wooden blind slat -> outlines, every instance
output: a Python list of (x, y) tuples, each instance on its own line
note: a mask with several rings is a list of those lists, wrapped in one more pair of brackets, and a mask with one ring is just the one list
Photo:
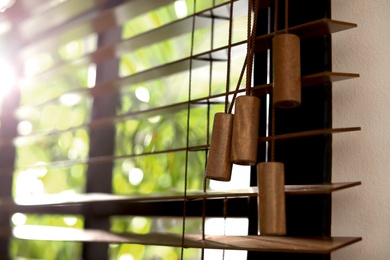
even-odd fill
[[(44, 51), (56, 50), (60, 45), (85, 36), (91, 33), (101, 33), (113, 27), (122, 25), (129, 19), (136, 16), (158, 8), (173, 2), (175, 0), (167, 0), (151, 1), (145, 4), (143, 0), (126, 0), (123, 4), (98, 13), (85, 16), (75, 24), (74, 22), (60, 29), (57, 29), (51, 33), (41, 36), (23, 49), (20, 53), (20, 57), (24, 59)], [(42, 19), (45, 19), (45, 24), (51, 24), (46, 22), (48, 18), (44, 16), (40, 16), (36, 18), (32, 17), (31, 20), (27, 20), (22, 26), (23, 30), (28, 35), (24, 36), (31, 38), (37, 35), (35, 28), (38, 27), (42, 27)], [(69, 2), (76, 5), (76, 10), (80, 0), (74, 0)], [(86, 0), (89, 2), (95, 2), (95, 0)]]
[[(183, 247), (217, 249), (246, 250), (266, 252), (316, 253), (317, 254), (326, 254), (361, 240), (361, 237), (326, 237), (304, 238), (295, 237), (273, 236), (217, 236), (207, 235), (203, 240), (201, 235), (192, 235), (186, 234)], [(153, 233), (144, 235), (127, 233), (123, 234), (114, 233), (100, 230), (85, 230), (66, 228), (61, 228), (42, 226), (26, 226), (22, 227), (16, 227), (13, 231), (13, 237), (21, 239), (46, 240), (53, 241), (95, 242), (110, 243), (125, 243), (166, 246), (182, 247), (182, 238), (180, 234), (169, 234)]]
[[(102, 1), (94, 0), (85, 0), (81, 1), (75, 0), (69, 0), (47, 10), (43, 13), (41, 13), (34, 15), (23, 21), (20, 27), (20, 31), (22, 36), (25, 40), (29, 40), (45, 32), (62, 25), (67, 23), (75, 18), (80, 15), (91, 10), (95, 7), (100, 3), (100, 5)], [(46, 21), (50, 21), (49, 23)]]
[[(359, 74), (353, 73), (331, 72), (326, 71), (318, 73), (305, 76), (302, 76), (301, 81), (302, 87), (306, 87), (318, 85), (323, 84), (330, 84), (330, 83), (359, 77)], [(111, 88), (107, 87), (104, 89), (86, 89), (84, 88), (70, 91), (63, 94), (69, 94), (88, 95), (93, 97), (106, 94), (112, 92), (119, 91), (121, 88)], [(262, 96), (272, 93), (272, 83), (269, 84), (261, 85), (253, 87), (252, 90), (253, 94), (257, 96)], [(33, 107), (39, 107), (54, 103), (59, 102), (59, 98), (57, 97), (41, 103), (33, 105), (29, 105), (23, 106), (18, 109), (22, 110), (25, 109), (29, 109)], [(221, 97), (227, 95), (224, 93), (208, 96), (206, 97), (192, 100), (193, 103), (199, 102), (206, 101), (210, 99)], [(238, 92), (240, 93), (245, 91), (245, 89), (239, 89)], [(234, 91), (229, 92), (230, 95), (234, 93)], [(105, 84), (109, 85), (109, 83), (105, 83)]]
[[(123, 154), (135, 151), (127, 149), (105, 153), (90, 153), (90, 157), (60, 162), (60, 158), (75, 158), (66, 153), (50, 157), (48, 163), (38, 165), (49, 169), (59, 167), (68, 168), (80, 163), (88, 169), (86, 191), (92, 193), (72, 196), (54, 195), (20, 197), (13, 199), (8, 195), (0, 199), (0, 212), (10, 215), (15, 212), (45, 214), (64, 214), (70, 212), (84, 217), (85, 230), (40, 226), (19, 225), (4, 232), (0, 228), (0, 237), (35, 240), (85, 242), (84, 249), (92, 245), (98, 247), (104, 242), (104, 254), (109, 243), (125, 243), (179, 247), (244, 250), (266, 252), (325, 254), (361, 240), (361, 237), (330, 237), (328, 211), (320, 212), (320, 230), (298, 233), (293, 230), (304, 217), (289, 219), (294, 221), (294, 225), (289, 225), (289, 234), (312, 234), (317, 237), (217, 236), (186, 235), (184, 219), (182, 234), (149, 234), (141, 235), (128, 233), (122, 234), (108, 232), (109, 225), (101, 225), (101, 219), (107, 224), (110, 217), (118, 215), (137, 216), (171, 216), (175, 218), (206, 215), (206, 203), (209, 210), (207, 216), (243, 217), (249, 220), (249, 234), (256, 234), (256, 210), (255, 203), (258, 190), (255, 186), (247, 189), (226, 191), (187, 191), (187, 166), (191, 168), (189, 156), (201, 154), (203, 160), (207, 155), (209, 138), (200, 141), (191, 139), (191, 124), (188, 118), (187, 130), (187, 145), (164, 143), (163, 147), (154, 148), (138, 154)], [(111, 5), (101, 9), (97, 8), (108, 0), (85, 0), (81, 6), (78, 0), (69, 0), (62, 5), (33, 15), (19, 27), (27, 45), (17, 56), (23, 61), (43, 52), (53, 57), (54, 65), (31, 78), (25, 80), (27, 87), (61, 77), (67, 78), (68, 83), (76, 82), (72, 76), (82, 66), (87, 66), (92, 63), (100, 65), (113, 60), (117, 61), (124, 55), (145, 46), (190, 32), (193, 21), (198, 21), (194, 29), (207, 28), (214, 19), (226, 21), (228, 13), (228, 2), (204, 11), (193, 20), (193, 15), (126, 40), (115, 39), (116, 43), (99, 44), (97, 50), (82, 57), (63, 62), (58, 54), (60, 45), (93, 34), (99, 37), (112, 28), (117, 29), (131, 18), (174, 2), (176, 0), (149, 1), (146, 5), (144, 0), (109, 1)], [(51, 141), (61, 134), (78, 130), (104, 130), (109, 127), (113, 130), (112, 141), (121, 142), (122, 129), (118, 127), (119, 138), (115, 137), (115, 124), (131, 120), (139, 120), (158, 115), (164, 115), (188, 110), (188, 117), (193, 108), (208, 106), (206, 135), (209, 134), (210, 116), (213, 106), (223, 104), (222, 93), (213, 95), (213, 62), (227, 62), (227, 49), (232, 48), (233, 57), (238, 52), (241, 59), (245, 53), (246, 41), (239, 41), (230, 46), (223, 46), (217, 49), (213, 45), (209, 51), (183, 58), (156, 65), (122, 78), (117, 78), (118, 67), (101, 70), (98, 75), (110, 75), (90, 89), (78, 87), (69, 91), (70, 86), (63, 93), (47, 94), (47, 99), (29, 107), (42, 109), (41, 119), (47, 104), (59, 101), (61, 95), (68, 93), (81, 93), (91, 100), (109, 104), (113, 107), (121, 100), (118, 92), (133, 85), (158, 79), (178, 73), (190, 71), (190, 81), (183, 84), (189, 92), (188, 101), (177, 100), (153, 105), (158, 107), (141, 106), (131, 111), (129, 99), (124, 98), (123, 107), (109, 114), (105, 114), (106, 109), (98, 107), (92, 109), (92, 121), (85, 120), (67, 129), (57, 130), (54, 126), (37, 121), (41, 130), (9, 140), (0, 138), (0, 146), (21, 146), (34, 143), (38, 145), (41, 140)], [(151, 155), (203, 150), (197, 153), (186, 153), (185, 191), (168, 193), (134, 194), (127, 196), (108, 194), (111, 190), (101, 190), (102, 184), (109, 187), (114, 164), (128, 158), (143, 156), (142, 160)], [(330, 183), (331, 175), (321, 176), (320, 181), (310, 182), (306, 169), (300, 168), (299, 172), (306, 174), (305, 181), (292, 182), (306, 185), (285, 185), (285, 194), (289, 196), (321, 194), (320, 196), (305, 196), (305, 198), (327, 200), (321, 208), (329, 209), (331, 193), (360, 185), (360, 182)], [(297, 35), (302, 39), (318, 37), (353, 28), (355, 24), (327, 19), (321, 19), (289, 28), (289, 32)], [(259, 143), (333, 134), (360, 130), (360, 127), (332, 128), (332, 124), (312, 125), (316, 126), (286, 131), (280, 128), (280, 135), (258, 137)], [(358, 77), (358, 74), (325, 71), (311, 75), (302, 75), (302, 87), (321, 85), (317, 90), (332, 90), (326, 85), (336, 81)], [(210, 83), (208, 96), (192, 100), (191, 89), (192, 70), (210, 65)], [(270, 49), (274, 33), (259, 36), (255, 39), (256, 53)], [(272, 83), (253, 87), (253, 95), (262, 97), (272, 92)], [(100, 145), (99, 141), (107, 135), (97, 137), (90, 131), (90, 148), (92, 152)], [(226, 213), (228, 201), (241, 204), (244, 209), (235, 206), (233, 212)], [(99, 177), (94, 180), (97, 189), (88, 189), (88, 182), (97, 176), (108, 178), (103, 183)], [(225, 203), (216, 214), (210, 206), (215, 202)], [(18, 175), (24, 169), (30, 169), (28, 165), (20, 165), (12, 173)], [(4, 177), (11, 176), (10, 168), (5, 168), (0, 173)], [(110, 100), (104, 95), (114, 93), (119, 98)], [(87, 226), (91, 219), (96, 219), (97, 226)], [(99, 164), (108, 162), (111, 166), (103, 169)], [(169, 203), (171, 210), (160, 211)], [(309, 216), (315, 210), (301, 211)], [(202, 201), (204, 207), (197, 207), (195, 214), (193, 205), (200, 206)], [(191, 141), (202, 144), (190, 147)], [(238, 11), (245, 13), (246, 9), (238, 7)], [(178, 176), (183, 177), (183, 171), (179, 169)], [(266, 82), (261, 79), (255, 77), (256, 82)], [(101, 117), (93, 117), (100, 110)], [(251, 176), (251, 186), (256, 181)], [(302, 54), (302, 60), (306, 63), (306, 57)], [(324, 59), (324, 65), (332, 63)], [(267, 6), (274, 1), (266, 0)], [(317, 175), (322, 171), (312, 170)], [(52, 23), (42, 23), (51, 19)], [(320, 38), (330, 40), (329, 36)], [(296, 21), (293, 13), (291, 20)]]
[[(15, 203), (20, 206), (34, 206), (57, 205), (63, 206), (77, 204), (82, 204), (117, 203), (137, 202), (148, 201), (158, 201), (179, 200), (183, 200), (183, 191), (170, 191), (170, 192), (147, 194), (144, 195), (140, 194), (125, 196), (109, 194), (97, 193), (66, 195), (32, 195), (26, 198), (16, 198)], [(286, 195), (301, 195), (326, 194), (361, 185), (361, 182), (342, 182), (340, 183), (304, 185), (285, 185), (285, 191)], [(204, 193), (201, 191), (188, 191), (186, 198), (189, 200), (202, 199), (246, 197), (256, 197), (258, 193), (258, 187), (249, 187), (251, 188), (232, 190), (209, 190)]]

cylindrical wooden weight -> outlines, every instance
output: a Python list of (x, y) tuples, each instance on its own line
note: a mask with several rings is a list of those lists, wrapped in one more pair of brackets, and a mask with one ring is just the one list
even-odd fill
[(286, 235), (286, 215), (285, 210), (284, 171), (284, 167), (283, 163), (277, 162), (268, 162), (266, 163), (261, 163), (257, 164), (258, 184), (258, 203), (259, 231), (260, 235)]
[(226, 113), (216, 113), (214, 117), (214, 125), (213, 125), (211, 141), (206, 169), (206, 178), (222, 181), (230, 181), (231, 178), (232, 164), (230, 160), (231, 149), (232, 131), (234, 115)]
[(273, 80), (274, 84), (273, 91), (273, 103), (275, 107), (284, 108), (291, 108), (299, 106), (301, 102), (301, 83), (300, 60), (300, 40), (298, 36), (291, 34), (281, 34), (273, 37)]
[(243, 165), (255, 165), (257, 160), (257, 152), (259, 132), (260, 103), (260, 99), (254, 96), (241, 96), (236, 99), (235, 108), (235, 117), (233, 127), (232, 146), (231, 161), (236, 164)]

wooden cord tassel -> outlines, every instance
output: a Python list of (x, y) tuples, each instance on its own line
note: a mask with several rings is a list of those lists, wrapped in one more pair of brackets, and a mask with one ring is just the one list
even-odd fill
[(301, 102), (301, 83), (300, 60), (300, 40), (298, 36), (291, 34), (281, 34), (273, 37), (273, 80), (274, 84), (273, 93), (273, 103), (275, 107), (282, 108), (293, 108), (299, 106)]
[(206, 168), (206, 177), (210, 179), (221, 181), (230, 181), (231, 178), (232, 164), (230, 160), (231, 148), (232, 132), (234, 117), (234, 115), (227, 113), (216, 113), (214, 119), (214, 123), (212, 131), (211, 142), (208, 156), (208, 160)]
[(258, 209), (259, 223), (258, 223), (260, 235), (286, 235), (286, 224), (285, 201), (285, 192), (284, 187), (285, 183), (284, 178), (284, 164), (279, 162), (266, 162), (257, 164), (258, 184), (259, 193), (258, 194)]
[(233, 130), (231, 154), (231, 161), (236, 164), (243, 165), (255, 165), (257, 161), (257, 153), (259, 130), (260, 106), (260, 99), (254, 96), (241, 96), (236, 99), (235, 110), (235, 118), (233, 126)]

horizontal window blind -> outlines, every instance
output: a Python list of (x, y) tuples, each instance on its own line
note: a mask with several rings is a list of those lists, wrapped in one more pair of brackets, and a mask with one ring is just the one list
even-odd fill
[[(60, 207), (45, 207), (43, 201), (52, 197), (67, 198), (94, 191), (122, 195), (141, 194), (145, 198), (162, 201), (161, 192), (174, 191), (183, 197), (184, 184), (191, 190), (202, 190), (212, 114), (223, 109), (226, 76), (229, 15), (229, 1), (198, 1), (194, 7), (193, 1), (121, 1), (87, 1), (81, 5), (76, 1), (66, 1), (49, 7), (44, 3), (33, 9), (19, 26), (21, 37), (26, 44), (18, 53), (23, 67), (23, 78), (20, 82), (21, 101), (16, 113), (19, 121), (17, 129), (19, 136), (12, 140), (4, 140), (3, 146), (15, 145), (17, 154), (14, 174), (13, 195), (21, 210), (12, 216), (15, 238), (11, 243), (16, 256), (31, 256), (43, 258), (45, 254), (57, 255), (65, 250), (71, 259), (82, 257), (91, 258), (94, 250), (75, 242), (31, 242), (19, 239), (35, 233), (27, 228), (43, 229), (53, 225), (71, 228), (102, 228), (117, 232), (147, 233), (152, 232), (181, 233), (182, 212), (173, 213), (177, 218), (164, 218), (164, 212), (143, 215), (112, 208), (110, 213), (96, 213), (99, 194), (88, 196), (92, 203), (80, 207), (78, 203)], [(247, 2), (238, 0), (234, 5), (234, 21), (231, 80), (236, 85), (242, 67), (246, 49)], [(115, 259), (129, 254), (143, 258), (151, 258), (153, 254), (180, 255), (180, 249), (145, 247), (113, 244), (105, 250)], [(202, 219), (199, 215), (186, 221), (187, 232), (201, 233)], [(217, 230), (206, 223), (206, 230), (223, 233), (223, 222), (217, 219)], [(186, 255), (200, 257), (200, 251), (186, 250)], [(245, 169), (247, 178), (240, 187), (249, 186), (249, 172)], [(112, 152), (100, 147), (112, 143)], [(232, 233), (245, 236), (246, 228)], [(49, 229), (41, 234), (58, 233)], [(35, 197), (38, 201), (22, 203)], [(46, 19), (54, 19), (49, 23), (41, 24)], [(96, 214), (106, 215), (102, 221)], [(144, 200), (136, 195), (136, 202)]]
[[(234, 165), (231, 182), (210, 181), (204, 178), (214, 113), (224, 111), (226, 95), (231, 103), (233, 96), (245, 92), (246, 79), (244, 69), (247, 52), (248, 8), (248, 0), (158, 0), (67, 0), (63, 1), (19, 0), (6, 13), (14, 28), (1, 38), (6, 42), (16, 42), (8, 49), (18, 76), (17, 87), (4, 97), (1, 112), (0, 141), (1, 205), (6, 221), (1, 223), (0, 256), (29, 259), (257, 259), (252, 251), (275, 252), (322, 256), (361, 239), (347, 237), (333, 238), (316, 230), (295, 232), (302, 222), (293, 223), (298, 217), (291, 213), (288, 236), (274, 238), (257, 235), (257, 186), (253, 167)], [(259, 136), (259, 161), (266, 161), (268, 143), (275, 139), (279, 146), (304, 139), (319, 138), (327, 145), (331, 134), (358, 131), (359, 127), (333, 127), (328, 123), (299, 127), (282, 126), (274, 137), (270, 136), (270, 96), (273, 92), (270, 48), (275, 33), (270, 29), (274, 18), (274, 1), (259, 1), (259, 24), (255, 40), (254, 82), (250, 93), (262, 99), (262, 126)], [(287, 177), (285, 192), (288, 203), (298, 205), (303, 197), (313, 197), (324, 206), (332, 192), (356, 186), (361, 182), (332, 183), (320, 174), (306, 180)], [(308, 44), (321, 38), (327, 41), (330, 34), (356, 27), (353, 23), (332, 20), (328, 14), (298, 19), (296, 12), (289, 30)], [(311, 50), (302, 55), (304, 62), (301, 83), (305, 93), (331, 86), (332, 82), (359, 77), (356, 73), (332, 72), (326, 57), (322, 62), (324, 68), (320, 70), (310, 66), (308, 56), (330, 55)], [(313, 240), (304, 237), (292, 238), (309, 234), (320, 237)], [(290, 3), (292, 13), (302, 5)], [(326, 221), (326, 216), (315, 221)], [(228, 76), (231, 83), (226, 88)]]

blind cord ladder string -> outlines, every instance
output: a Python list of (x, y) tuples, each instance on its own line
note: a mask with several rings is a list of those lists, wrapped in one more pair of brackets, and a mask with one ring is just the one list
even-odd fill
[[(202, 224), (201, 228), (202, 240), (206, 239), (205, 238), (206, 211), (206, 198), (205, 196), (202, 200)], [(210, 144), (210, 134), (209, 136), (210, 130), (210, 103), (208, 98), (207, 102), (207, 106), (206, 133), (206, 144)], [(215, 23), (215, 17), (212, 9), (211, 12), (211, 19), (210, 42), (210, 50), (214, 50), (214, 43)], [(212, 90), (213, 68), (213, 60), (214, 59), (210, 58), (209, 65), (209, 76), (208, 95), (211, 96), (212, 94)], [(205, 172), (204, 171), (203, 178), (203, 193), (206, 194), (207, 188), (207, 180)], [(203, 247), (201, 250), (201, 259), (203, 260), (204, 258), (205, 249)], [(207, 166), (207, 149), (205, 149), (205, 169)], [(215, 5), (215, 0), (213, 0), (213, 8)]]
[[(184, 184), (183, 207), (182, 227), (181, 246), (181, 254), (180, 259), (184, 259), (185, 236), (186, 230), (186, 223), (187, 201), (187, 197), (188, 175), (189, 149), (188, 150), (189, 145), (190, 127), (191, 105), (191, 101), (192, 79), (193, 59), (191, 58), (189, 61), (189, 75), (188, 96), (187, 111), (186, 134), (186, 141), (185, 162)], [(190, 55), (192, 57), (194, 52), (194, 45), (195, 27), (196, 17), (195, 14), (192, 18), (191, 38)], [(196, 14), (196, 0), (193, 0), (193, 10)]]

